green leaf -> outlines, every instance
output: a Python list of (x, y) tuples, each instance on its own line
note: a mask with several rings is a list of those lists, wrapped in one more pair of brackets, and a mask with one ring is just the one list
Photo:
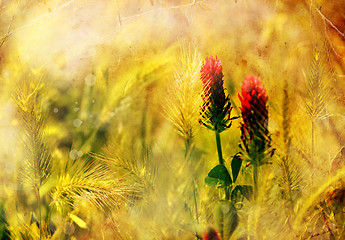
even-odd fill
[(212, 169), (208, 174), (208, 177), (205, 178), (205, 182), (211, 186), (226, 187), (231, 185), (232, 181), (231, 177), (227, 169), (224, 165), (218, 165)]
[(237, 178), (242, 164), (242, 160), (239, 154), (236, 154), (233, 158), (231, 164), (233, 178), (233, 182), (235, 182)]
[[(241, 197), (245, 197), (246, 199), (250, 201), (252, 199), (253, 195), (253, 186), (247, 185), (237, 185), (233, 190), (231, 194), (231, 200), (234, 202), (238, 202)], [(241, 201), (244, 199), (242, 198), (243, 199), (239, 201)]]
[(225, 200), (221, 200), (215, 205), (214, 212), (214, 222), (217, 229), (221, 235), (222, 239), (230, 239), (231, 236), (235, 230), (238, 224), (238, 218), (237, 211), (234, 205), (230, 202)]
[(211, 186), (216, 186), (219, 180), (218, 179), (207, 176), (205, 179), (205, 183), (206, 183)]

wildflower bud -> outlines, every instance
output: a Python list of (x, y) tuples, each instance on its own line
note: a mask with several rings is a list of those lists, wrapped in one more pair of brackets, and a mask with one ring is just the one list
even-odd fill
[(205, 231), (203, 236), (203, 240), (221, 240), (221, 239), (217, 231), (213, 227), (209, 226)]
[(336, 189), (332, 191), (330, 191), (327, 195), (326, 201), (328, 205), (341, 206), (343, 207), (345, 202), (345, 189), (343, 188), (339, 189)]
[(203, 103), (201, 110), (201, 116), (200, 123), (212, 130), (220, 132), (231, 126), (231, 120), (230, 115), (232, 108), (228, 96), (225, 95), (223, 84), (223, 80), (222, 65), (220, 60), (216, 56), (215, 58), (211, 56), (204, 61), (201, 69), (201, 78), (203, 85), (203, 91), (202, 95)]
[(242, 131), (241, 139), (248, 153), (248, 143), (253, 141), (259, 152), (264, 151), (267, 146), (269, 140), (268, 135), (268, 119), (267, 100), (266, 91), (261, 81), (257, 77), (249, 75), (244, 80), (242, 84), (241, 91), (242, 96), (238, 95), (241, 102), (241, 106), (240, 108), (242, 116), (243, 122), (241, 126), (241, 133)]

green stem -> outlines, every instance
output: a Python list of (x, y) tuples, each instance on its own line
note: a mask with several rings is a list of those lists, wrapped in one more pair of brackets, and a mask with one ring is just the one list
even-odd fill
[(230, 200), (230, 187), (227, 187), (223, 190), (225, 190), (225, 198), (226, 200)]
[(191, 139), (189, 138), (188, 137), (185, 141), (185, 159), (188, 159), (186, 158), (190, 155), (191, 149)]
[[(219, 163), (220, 165), (224, 165), (224, 161), (222, 155), (221, 142), (220, 137), (220, 133), (217, 131), (215, 131), (216, 138), (217, 150), (218, 151)], [(227, 188), (224, 188), (225, 195), (225, 199), (228, 200), (230, 199), (230, 192), (229, 187), (225, 187)]]
[(254, 162), (253, 165), (253, 174), (254, 190), (254, 199), (258, 198), (257, 197), (258, 191), (258, 166), (257, 162)]
[[(195, 186), (195, 182), (193, 180), (193, 190), (194, 200), (196, 220), (197, 224), (199, 224), (199, 219), (198, 210), (197, 203)], [(199, 239), (196, 228), (194, 227), (196, 239)]]
[(193, 192), (194, 200), (195, 210), (196, 220), (199, 225), (199, 220), (198, 209), (197, 205), (196, 192), (195, 182), (193, 182)]
[(220, 133), (217, 131), (215, 131), (216, 138), (217, 148), (219, 160), (219, 164), (222, 165), (224, 165), (224, 161), (222, 155), (221, 142), (220, 137)]
[(40, 190), (38, 186), (37, 190), (38, 198), (38, 203), (37, 201), (38, 206), (39, 218), (39, 222), (40, 236), (40, 240), (42, 239), (42, 231), (43, 233), (42, 224), (41, 209), (41, 205)]

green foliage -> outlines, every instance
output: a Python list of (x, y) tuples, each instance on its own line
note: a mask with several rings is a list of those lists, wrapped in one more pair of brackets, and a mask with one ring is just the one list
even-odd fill
[(238, 218), (237, 211), (234, 205), (228, 201), (224, 200), (220, 200), (216, 205), (214, 211), (214, 217), (215, 225), (221, 235), (222, 239), (227, 240), (229, 240), (231, 236), (235, 230), (238, 224)]
[(239, 154), (236, 154), (233, 158), (231, 162), (232, 175), (233, 177), (233, 182), (236, 182), (237, 178), (241, 168), (242, 162), (242, 160)]
[(253, 186), (247, 185), (238, 185), (232, 190), (231, 199), (234, 202), (242, 202), (244, 196), (248, 201), (252, 200), (253, 196)]
[(217, 186), (217, 188), (222, 188), (230, 186), (232, 184), (232, 180), (230, 175), (227, 169), (224, 165), (218, 165), (212, 169), (208, 174), (209, 175), (205, 178), (205, 182), (210, 185), (213, 186)]
[(0, 204), (0, 239), (4, 240), (8, 240), (9, 238), (9, 233), (7, 227), (6, 215), (4, 207), (4, 202), (3, 200)]

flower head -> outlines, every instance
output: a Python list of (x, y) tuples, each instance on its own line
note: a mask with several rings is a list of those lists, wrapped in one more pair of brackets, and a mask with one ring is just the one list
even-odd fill
[(201, 78), (203, 85), (203, 92), (202, 96), (203, 100), (203, 103), (201, 111), (202, 118), (200, 122), (207, 127), (215, 131), (221, 132), (230, 127), (231, 125), (231, 120), (230, 115), (232, 108), (228, 96), (225, 95), (223, 84), (223, 80), (222, 65), (220, 60), (216, 56), (215, 58), (211, 56), (204, 61), (201, 70)]
[(249, 75), (244, 80), (242, 84), (241, 91), (242, 96), (238, 95), (241, 102), (241, 106), (240, 108), (242, 116), (243, 122), (241, 126), (241, 130), (242, 134), (241, 139), (245, 146), (248, 153), (248, 143), (253, 141), (256, 146), (258, 151), (265, 151), (266, 145), (268, 138), (268, 119), (267, 100), (266, 91), (261, 81), (257, 77)]
[(221, 239), (218, 232), (212, 227), (208, 227), (205, 231), (203, 235), (203, 240), (219, 240)]
[[(342, 216), (344, 211), (345, 197), (345, 189), (343, 185), (342, 187), (338, 188), (335, 189), (327, 193), (327, 195), (325, 201), (327, 208), (332, 211), (335, 216)], [(343, 218), (338, 219), (340, 220), (340, 224), (343, 224), (344, 221)]]
[(344, 206), (345, 200), (345, 189), (343, 188), (339, 188), (341, 189), (336, 189), (332, 191), (331, 191), (327, 194), (326, 201), (329, 205), (333, 204), (335, 205)]

